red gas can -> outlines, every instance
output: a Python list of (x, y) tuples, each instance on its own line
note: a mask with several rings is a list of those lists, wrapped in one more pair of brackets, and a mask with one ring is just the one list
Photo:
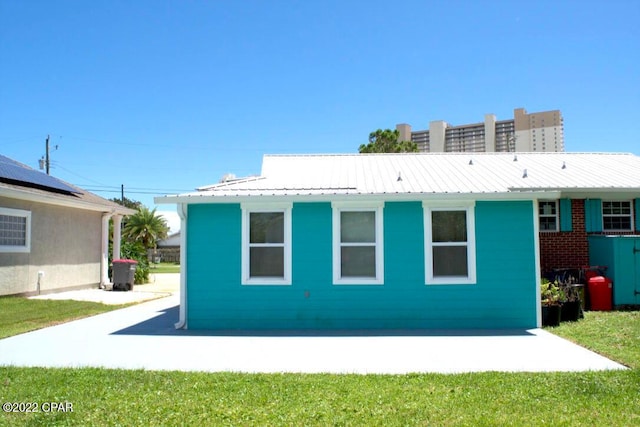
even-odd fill
[(597, 311), (608, 311), (612, 310), (612, 282), (609, 278), (601, 276), (595, 276), (588, 279), (588, 288), (590, 300), (590, 309)]

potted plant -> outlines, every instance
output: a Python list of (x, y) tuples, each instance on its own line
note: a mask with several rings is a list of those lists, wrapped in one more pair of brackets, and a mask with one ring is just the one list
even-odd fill
[(561, 285), (561, 289), (564, 295), (561, 312), (561, 321), (578, 321), (582, 314), (581, 290), (584, 285), (570, 282), (566, 282)]
[(548, 281), (547, 279), (542, 279), (540, 291), (541, 293), (542, 315), (542, 326), (558, 326), (561, 318), (561, 305), (564, 299), (564, 293), (558, 285), (557, 283)]

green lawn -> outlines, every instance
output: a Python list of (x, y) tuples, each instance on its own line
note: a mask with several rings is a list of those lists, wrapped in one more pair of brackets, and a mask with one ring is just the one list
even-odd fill
[[(587, 313), (585, 319), (573, 324), (566, 324), (549, 330), (596, 350), (602, 349), (610, 357), (634, 368), (626, 371), (571, 373), (513, 373), (378, 375), (192, 373), (90, 369), (51, 369), (0, 367), (0, 402), (70, 402), (74, 413), (0, 413), (0, 425), (210, 425), (275, 426), (288, 425), (395, 426), (416, 425), (509, 426), (640, 425), (640, 316), (638, 312), (615, 312), (611, 313)], [(0, 332), (5, 327), (0, 321)]]
[(172, 263), (162, 262), (157, 264), (151, 263), (150, 266), (150, 273), (156, 274), (167, 273), (180, 273), (180, 264)]
[(144, 426), (151, 425), (220, 426), (296, 426), (300, 425), (385, 426), (425, 425), (511, 426), (636, 425), (640, 424), (639, 371), (621, 372), (554, 374), (516, 374), (494, 373), (450, 375), (324, 375), (205, 373), (162, 372), (86, 369), (46, 369), (0, 368), (0, 400), (12, 402), (71, 402), (74, 413), (0, 414), (0, 425), (111, 425)]
[(640, 311), (616, 312), (597, 312), (585, 312), (585, 319), (578, 322), (563, 322), (560, 326), (546, 330), (582, 345), (594, 351), (635, 369), (640, 369)]
[(116, 305), (108, 305), (100, 303), (80, 301), (62, 300), (49, 300), (31, 299), (19, 297), (0, 297), (0, 338), (6, 337), (57, 324), (109, 311), (124, 307)]

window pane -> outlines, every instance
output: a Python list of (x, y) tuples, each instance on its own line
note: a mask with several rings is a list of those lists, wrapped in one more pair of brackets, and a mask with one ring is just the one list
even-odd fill
[(284, 278), (284, 247), (250, 247), (250, 277), (273, 277)]
[(603, 214), (607, 215), (631, 215), (631, 202), (626, 201), (614, 202), (610, 202), (603, 201)]
[(614, 216), (610, 217), (603, 217), (603, 225), (605, 230), (631, 230), (631, 216)]
[(254, 212), (250, 214), (250, 243), (284, 243), (284, 212)]
[(539, 214), (542, 215), (556, 215), (556, 202), (540, 202), (539, 207)]
[(554, 217), (540, 217), (540, 230), (545, 231), (555, 231), (557, 230), (556, 223), (556, 218)]
[(467, 242), (466, 211), (432, 211), (432, 226), (433, 242)]
[(433, 273), (434, 277), (449, 276), (468, 277), (467, 246), (435, 246), (433, 249)]
[(366, 277), (375, 278), (376, 276), (375, 246), (350, 246), (341, 248), (341, 277)]
[(363, 243), (375, 243), (375, 212), (370, 211), (368, 212), (341, 212), (340, 222), (341, 242), (348, 243), (352, 243), (356, 242)]
[(7, 215), (0, 215), (0, 245), (5, 246), (26, 246), (27, 224), (27, 217)]

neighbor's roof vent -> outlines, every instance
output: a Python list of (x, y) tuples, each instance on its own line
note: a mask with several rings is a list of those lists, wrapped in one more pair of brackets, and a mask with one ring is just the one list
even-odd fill
[(231, 173), (226, 173), (228, 174), (223, 175), (221, 179), (220, 178), (220, 183), (223, 183), (236, 180), (237, 179), (235, 174)]

